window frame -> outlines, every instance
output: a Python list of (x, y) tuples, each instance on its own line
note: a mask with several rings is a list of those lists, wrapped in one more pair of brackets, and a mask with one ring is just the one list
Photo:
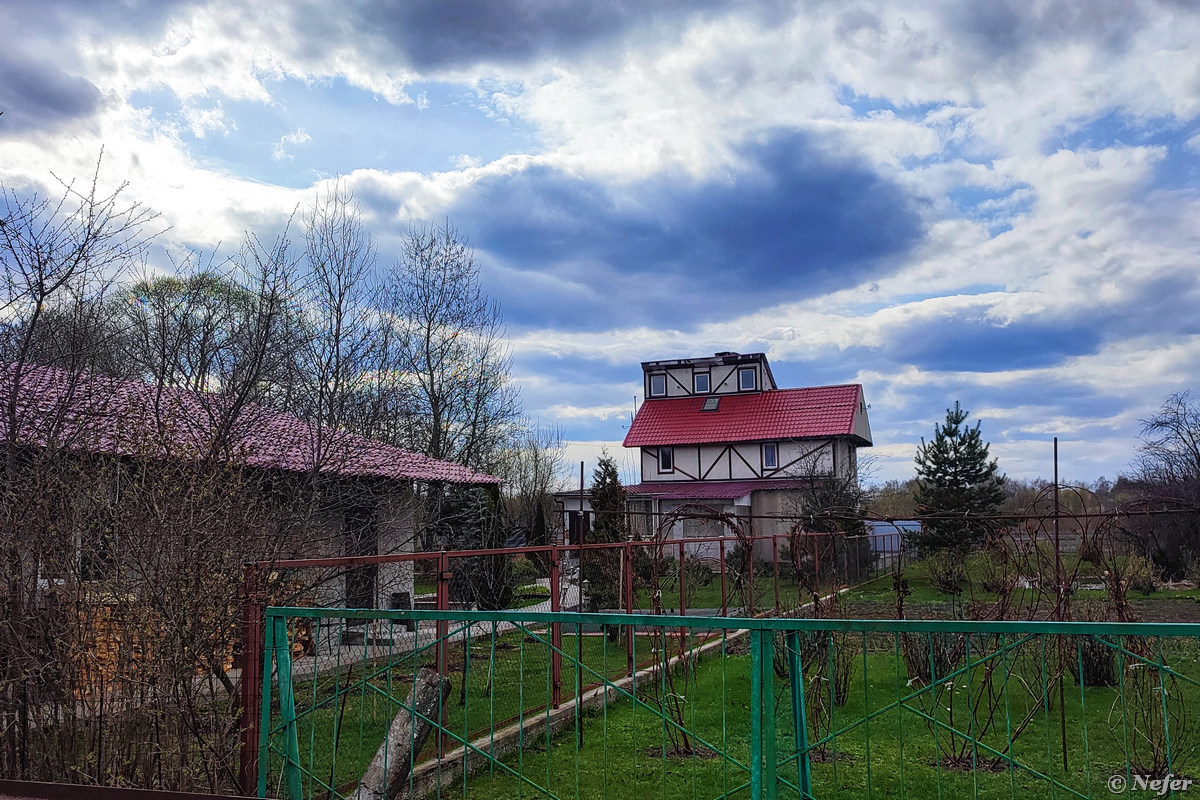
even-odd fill
[[(674, 448), (669, 446), (659, 446), (657, 453), (658, 474), (672, 473), (675, 471), (674, 460)], [(664, 469), (664, 454), (666, 458), (667, 465)]]
[[(693, 374), (693, 393), (698, 395), (702, 394), (706, 395), (712, 393), (711, 372), (698, 372)], [(704, 390), (700, 389), (697, 382), (702, 378), (704, 379), (705, 385)]]
[[(758, 389), (757, 370), (753, 367), (740, 367), (738, 370), (738, 387), (739, 391), (755, 391)], [(750, 375), (750, 385), (748, 388), (744, 383), (743, 376)]]
[[(775, 470), (779, 468), (779, 448), (777, 442), (763, 442), (761, 446), (761, 455), (762, 465), (764, 470)], [(768, 448), (770, 448), (773, 456), (769, 464), (767, 456)]]
[[(665, 372), (651, 373), (648, 378), (648, 397), (663, 397), (667, 396), (667, 376)], [(661, 391), (655, 392), (655, 380), (660, 378), (662, 386)]]

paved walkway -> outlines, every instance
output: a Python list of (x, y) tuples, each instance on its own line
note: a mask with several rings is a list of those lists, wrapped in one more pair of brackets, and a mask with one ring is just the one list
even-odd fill
[[(295, 679), (318, 676), (343, 671), (355, 664), (394, 660), (415, 650), (432, 646), (438, 638), (434, 621), (423, 621), (418, 624), (416, 632), (410, 632), (402, 622), (394, 623), (389, 620), (369, 620), (365, 625), (349, 627), (340, 618), (323, 619), (316, 632), (316, 653), (293, 660), (292, 673)], [(451, 634), (445, 639), (448, 643), (460, 641), (469, 635), (472, 640), (492, 635), (491, 623), (475, 623), (467, 629), (463, 624), (450, 621)], [(578, 611), (580, 600), (579, 583), (564, 578), (561, 584), (561, 611)], [(547, 599), (540, 603), (516, 610), (525, 612), (551, 612), (551, 600)], [(343, 633), (366, 633), (355, 644), (343, 644)], [(496, 625), (496, 633), (505, 633), (518, 627), (512, 622), (501, 622)], [(549, 589), (548, 579), (539, 579), (539, 584)]]

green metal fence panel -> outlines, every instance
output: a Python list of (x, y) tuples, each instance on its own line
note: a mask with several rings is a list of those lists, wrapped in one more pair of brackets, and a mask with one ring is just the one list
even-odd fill
[(1200, 625), (1124, 623), (909, 621), (684, 617), (661, 615), (271, 608), (267, 612), (258, 794), (296, 798), (436, 797), (441, 798), (751, 798), (911, 797), (916, 798), (1112, 797), (1116, 789), (1153, 796), (1184, 796), (1197, 765), (1200, 698)]

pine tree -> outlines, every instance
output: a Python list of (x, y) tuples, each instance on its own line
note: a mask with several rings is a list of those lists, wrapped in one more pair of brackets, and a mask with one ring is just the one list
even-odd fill
[[(623, 541), (628, 537), (625, 519), (626, 493), (620, 481), (618, 468), (614, 459), (606, 451), (601, 457), (594, 471), (589, 492), (589, 499), (593, 514), (593, 522), (586, 539), (586, 543), (613, 542)], [(588, 583), (587, 609), (591, 611), (618, 607), (620, 603), (620, 552), (615, 550), (584, 550), (581, 561), (582, 578)]]
[[(932, 441), (927, 442), (923, 439), (916, 456), (917, 472), (917, 488), (914, 496), (919, 514), (961, 514), (975, 516), (993, 514), (999, 511), (1005, 499), (1004, 476), (999, 473), (996, 459), (989, 459), (989, 444), (982, 440), (979, 421), (974, 427), (964, 425), (969, 414), (956, 400), (954, 408), (947, 411), (945, 423), (937, 427)], [(950, 549), (964, 550), (984, 538), (987, 525), (976, 520), (950, 518), (926, 521), (920, 534), (914, 534), (909, 541), (922, 553)]]

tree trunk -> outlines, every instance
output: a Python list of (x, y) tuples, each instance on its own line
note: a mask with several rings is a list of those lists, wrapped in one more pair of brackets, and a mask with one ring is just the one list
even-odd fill
[[(416, 675), (415, 684), (404, 705), (398, 712), (389, 727), (388, 732), (363, 776), (351, 800), (394, 800), (404, 788), (416, 758), (432, 730), (431, 720), (440, 720), (441, 710), (451, 691), (451, 680), (439, 677), (432, 669), (424, 668)], [(410, 712), (410, 708), (415, 709), (416, 717)]]

